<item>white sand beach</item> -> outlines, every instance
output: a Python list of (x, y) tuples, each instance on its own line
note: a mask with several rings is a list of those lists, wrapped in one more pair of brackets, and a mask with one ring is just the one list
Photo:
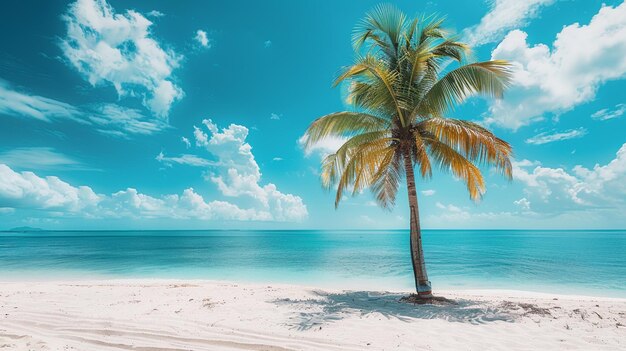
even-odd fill
[(105, 280), (101, 281), (0, 282), (0, 350), (7, 350), (259, 350), (557, 350), (626, 350), (626, 299), (562, 296), (510, 291), (437, 291), (438, 295), (455, 300), (457, 304), (444, 306), (414, 305), (397, 302), (402, 293), (383, 293), (358, 291), (320, 290), (307, 287), (270, 284), (266, 285), (203, 281), (135, 280)]

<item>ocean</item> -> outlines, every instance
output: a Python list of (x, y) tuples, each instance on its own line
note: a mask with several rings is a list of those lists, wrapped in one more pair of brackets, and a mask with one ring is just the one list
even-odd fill
[[(413, 286), (408, 245), (408, 230), (368, 231), (257, 231), (207, 230), (203, 231), (80, 231), (0, 232), (0, 281), (55, 279), (160, 278), (225, 280), (243, 282), (282, 283), (350, 289), (385, 290), (411, 290)], [(439, 289), (507, 289), (579, 295), (626, 297), (626, 231), (570, 230), (566, 231), (520, 230), (424, 230), (423, 237), (425, 254), (429, 275), (435, 291)]]

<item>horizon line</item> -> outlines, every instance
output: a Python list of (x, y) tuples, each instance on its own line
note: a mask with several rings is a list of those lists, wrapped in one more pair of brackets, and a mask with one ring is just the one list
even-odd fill
[[(361, 229), (357, 228), (353, 229), (348, 228), (336, 229), (319, 229), (314, 228), (308, 229), (233, 229), (223, 228), (213, 229), (209, 228), (205, 229), (50, 229), (36, 228), (22, 229), (18, 228), (0, 230), (0, 233), (23, 233), (30, 232), (34, 233), (41, 232), (159, 232), (182, 231), (196, 232), (205, 231), (248, 231), (267, 232), (272, 231), (277, 232), (310, 231), (362, 231), (366, 232), (387, 231), (408, 231), (410, 228), (380, 229)], [(626, 228), (531, 228), (527, 229), (523, 228), (424, 228), (421, 230), (434, 231), (451, 231), (455, 230), (464, 231), (626, 231)]]

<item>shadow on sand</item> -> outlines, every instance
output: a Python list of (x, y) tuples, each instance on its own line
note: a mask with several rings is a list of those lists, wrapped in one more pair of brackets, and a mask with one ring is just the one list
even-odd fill
[(400, 301), (403, 295), (399, 294), (361, 291), (337, 293), (330, 293), (314, 291), (315, 298), (303, 300), (281, 299), (272, 301), (278, 305), (289, 306), (297, 309), (297, 313), (288, 324), (292, 327), (299, 329), (309, 329), (319, 327), (324, 324), (355, 315), (365, 316), (373, 313), (377, 313), (389, 319), (396, 319), (407, 322), (414, 319), (441, 319), (454, 322), (480, 324), (498, 321), (513, 322), (517, 316), (504, 306), (489, 305), (482, 301), (475, 301), (463, 299), (455, 300), (447, 300), (447, 303), (439, 304), (423, 304), (419, 305)]

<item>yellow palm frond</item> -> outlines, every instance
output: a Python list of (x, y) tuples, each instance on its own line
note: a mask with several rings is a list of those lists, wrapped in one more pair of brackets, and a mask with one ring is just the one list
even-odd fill
[(348, 152), (348, 157), (346, 162), (337, 162), (339, 157), (335, 154), (327, 156), (329, 162), (333, 162), (332, 166), (330, 165), (323, 169), (322, 178), (336, 181), (337, 187), (335, 206), (338, 206), (344, 191), (352, 186), (354, 194), (365, 187), (370, 185), (377, 170), (383, 159), (385, 153), (390, 146), (393, 138), (380, 138), (372, 141), (363, 143)]
[(423, 141), (419, 135), (415, 135), (415, 138), (412, 150), (412, 157), (414, 165), (419, 166), (420, 170), (420, 175), (424, 178), (430, 178), (432, 175), (432, 168), (430, 158), (426, 146)]
[(471, 200), (478, 200), (485, 193), (485, 185), (484, 180), (480, 171), (475, 165), (451, 147), (435, 139), (423, 138), (424, 142), (428, 146), (431, 159), (439, 165), (442, 171), (448, 171), (458, 178), (465, 181)]
[(378, 204), (382, 207), (388, 209), (394, 205), (402, 174), (401, 154), (397, 148), (398, 147), (390, 146), (387, 149), (380, 163), (376, 172), (373, 177), (370, 187)]
[(461, 120), (445, 118), (431, 118), (417, 124), (418, 129), (431, 135), (439, 141), (449, 146), (460, 153), (466, 158), (470, 160), (481, 164), (494, 166), (497, 170), (501, 172), (510, 179), (512, 176), (512, 170), (510, 158), (512, 155), (512, 148), (507, 142), (497, 137), (491, 132), (485, 128), (475, 123)]

